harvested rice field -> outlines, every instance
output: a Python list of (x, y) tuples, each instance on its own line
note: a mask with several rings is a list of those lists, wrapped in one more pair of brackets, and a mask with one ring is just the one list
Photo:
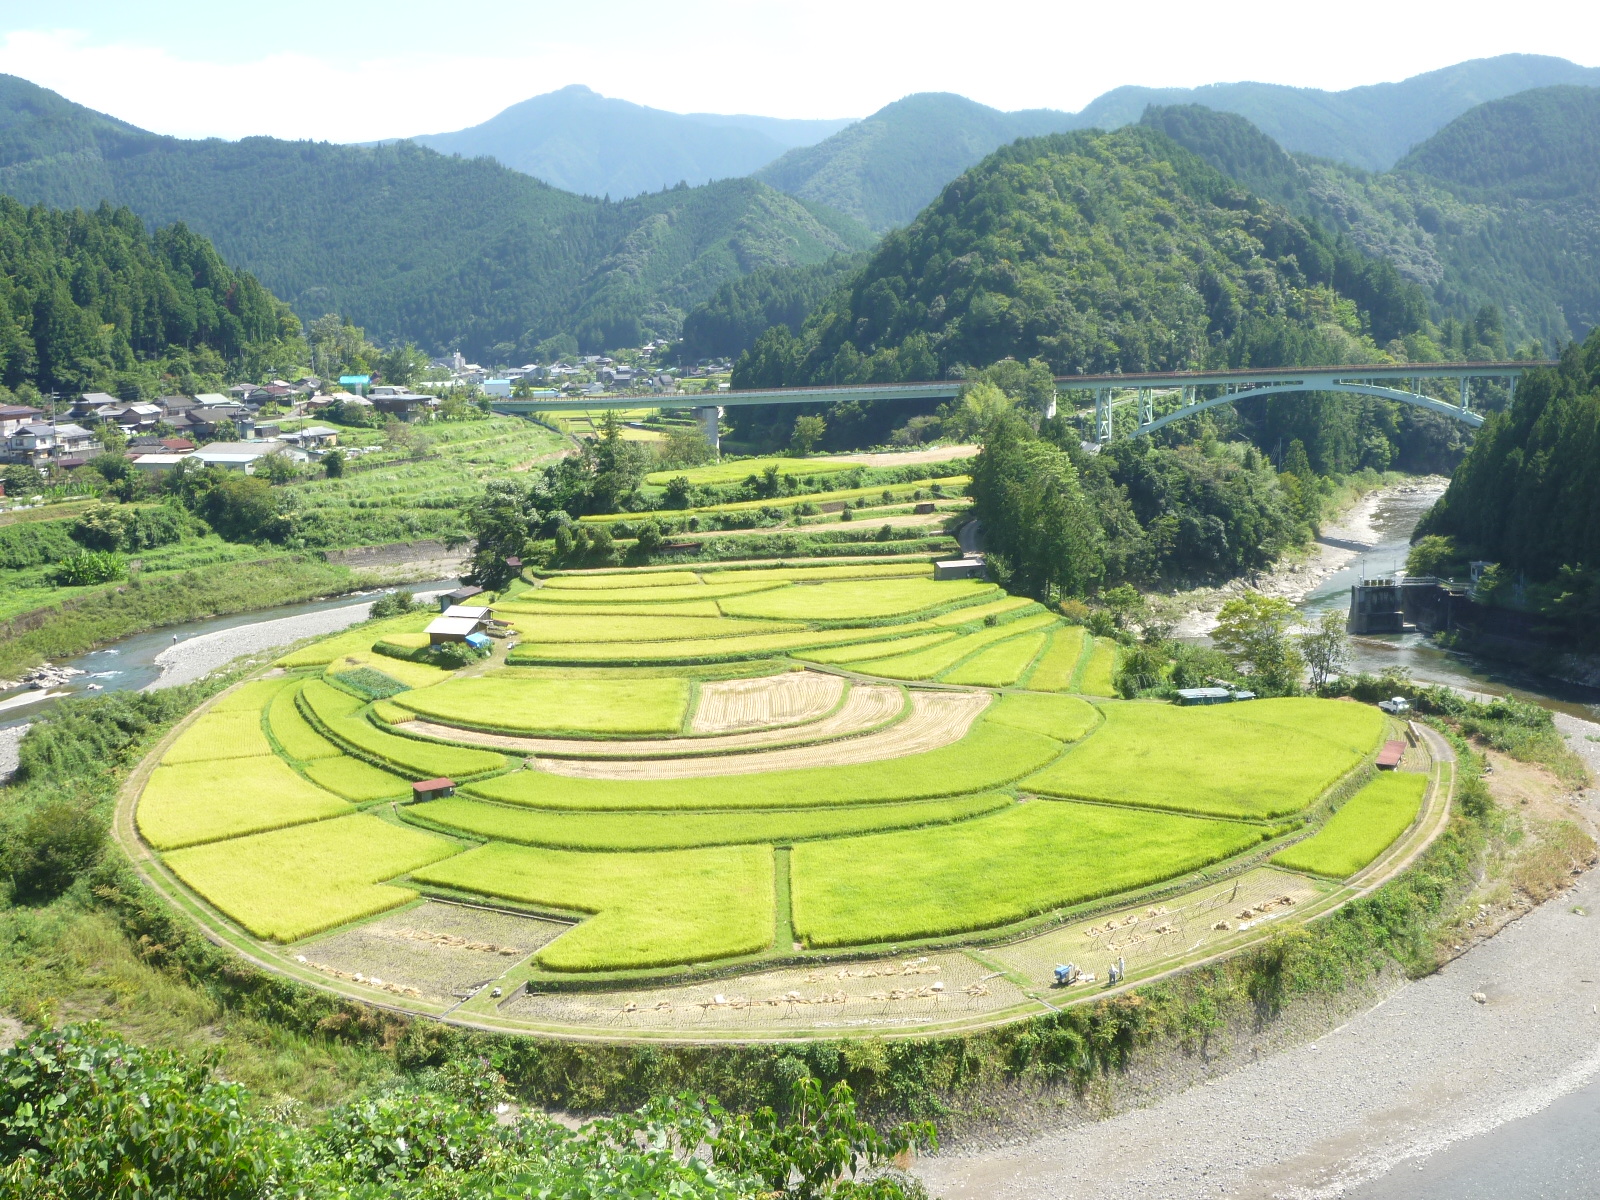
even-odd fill
[(295, 957), (302, 966), (334, 979), (356, 983), (379, 992), (447, 1004), (462, 1000), (568, 930), (571, 924), (477, 906), (428, 900), (378, 919), (303, 943)]
[[(1001, 940), (1048, 920), (1049, 949), (994, 957), (1032, 978), (1043, 961), (1084, 939), (1094, 953), (1144, 945), (1142, 932), (1106, 934), (1099, 914), (1151, 889), (1190, 888), (1197, 871), (1247, 879), (1256, 890), (1312, 900), (1376, 859), (1415, 822), (1427, 782), (1421, 774), (1385, 776), (1332, 811), (1318, 801), (1370, 761), (1387, 727), (1377, 709), (1348, 702), (1283, 698), (1203, 708), (1109, 699), (1117, 646), (987, 582), (933, 580), (928, 562), (578, 572), (519, 582), (504, 605), (485, 597), (503, 623), (489, 657), (460, 667), (428, 663), (427, 613), (365, 623), (280, 658), (269, 674), (231, 690), (165, 744), (142, 778), (131, 825), (178, 885), (310, 979), (436, 1010), (461, 1003), (481, 1017), (652, 1031), (927, 1027), (1027, 1005), (1026, 992), (956, 950), (901, 953), (925, 941)], [(742, 973), (739, 986), (679, 982), (648, 1010), (621, 985), (709, 967)], [(1199, 927), (1170, 903), (1137, 961), (1155, 961)], [(898, 948), (874, 967), (804, 966), (805, 956)]]

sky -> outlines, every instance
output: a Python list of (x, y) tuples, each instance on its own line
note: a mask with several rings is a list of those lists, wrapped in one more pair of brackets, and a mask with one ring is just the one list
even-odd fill
[(953, 91), (1005, 110), (1044, 107), (1073, 111), (1118, 85), (1187, 86), (1247, 79), (1332, 90), (1397, 79), (1465, 60), (1511, 52), (1548, 54), (1600, 66), (1600, 4), (1590, 0), (1526, 0), (1514, 6), (1467, 1), (1349, 0), (1335, 6), (1279, 0), (1145, 1), (1011, 0), (1003, 4), (813, 0), (780, 4), (738, 0), (455, 0), (279, 0), (247, 4), (234, 0), (0, 0), (0, 73), (17, 75), (149, 130), (185, 137), (266, 135), (348, 142), (447, 131), (478, 123), (518, 100), (579, 82), (609, 96), (679, 112), (753, 113), (781, 117), (860, 117), (912, 91)]

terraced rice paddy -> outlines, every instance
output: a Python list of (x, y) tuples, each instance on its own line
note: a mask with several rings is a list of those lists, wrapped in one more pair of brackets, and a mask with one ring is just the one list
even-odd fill
[[(289, 943), (384, 913), (422, 894), (501, 907), (540, 930), (518, 954), (535, 978), (640, 971), (1001, 930), (1037, 916), (1148, 887), (1213, 865), (1257, 862), (1279, 830), (1270, 820), (1305, 811), (1376, 749), (1385, 721), (1373, 708), (1329, 701), (1278, 700), (1205, 708), (1083, 698), (1110, 694), (1116, 650), (1035, 603), (978, 581), (934, 581), (927, 562), (576, 573), (520, 585), (496, 611), (516, 627), (518, 643), (457, 672), (381, 654), (376, 645), (415, 655), (429, 613), (368, 623), (281, 658), (274, 674), (230, 692), (166, 746), (137, 803), (136, 826), (176, 878), (255, 937)], [(1382, 852), (1415, 815), (1421, 795), (1363, 792), (1277, 862), (1297, 871), (1347, 875)], [(416, 800), (411, 783), (444, 776), (456, 794)], [(417, 980), (415, 994), (434, 995), (459, 966)]]
[(1375, 748), (1383, 728), (1383, 716), (1373, 707), (1342, 701), (1295, 699), (1188, 708), (1136, 702), (1113, 702), (1105, 705), (1106, 726), (1068, 755), (1023, 782), (1023, 788), (1059, 796), (1223, 816), (1263, 819), (1303, 811)]
[(1399, 838), (1416, 818), (1427, 790), (1428, 777), (1418, 773), (1396, 771), (1379, 775), (1348, 801), (1313, 836), (1274, 855), (1273, 862), (1284, 867), (1337, 878), (1349, 877), (1367, 866)]

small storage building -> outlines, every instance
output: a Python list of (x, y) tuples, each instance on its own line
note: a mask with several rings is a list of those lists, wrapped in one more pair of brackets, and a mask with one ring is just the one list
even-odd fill
[(1178, 689), (1176, 703), (1181, 706), (1205, 705), (1227, 703), (1234, 699), (1234, 695), (1228, 689), (1220, 687), (1205, 687), (1201, 688)]
[(416, 800), (423, 801), (452, 796), (456, 786), (455, 782), (448, 778), (440, 777), (417, 782), (413, 784), (413, 793)]
[(480, 635), (485, 622), (477, 618), (441, 616), (432, 621), (425, 630), (431, 645), (453, 642), (466, 642), (474, 635)]
[(1406, 749), (1406, 742), (1397, 740), (1386, 741), (1376, 760), (1376, 767), (1381, 770), (1396, 770), (1400, 764)]
[(982, 558), (968, 557), (963, 559), (936, 561), (934, 575), (934, 580), (961, 579), (981, 579), (985, 577), (985, 564)]
[(443, 594), (439, 598), (439, 605), (442, 612), (454, 605), (461, 605), (481, 594), (484, 589), (478, 586), (467, 585)]

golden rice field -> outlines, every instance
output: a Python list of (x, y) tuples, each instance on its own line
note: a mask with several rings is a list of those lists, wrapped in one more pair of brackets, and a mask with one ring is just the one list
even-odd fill
[[(1162, 702), (1113, 700), (1118, 647), (982, 580), (936, 581), (927, 562), (823, 567), (591, 572), (520, 582), (492, 604), (503, 625), (490, 658), (452, 671), (425, 662), (427, 613), (364, 624), (282, 657), (267, 675), (227, 692), (168, 739), (136, 803), (136, 827), (173, 876), (217, 913), (254, 938), (290, 944), (429, 899), (479, 904), (559, 922), (517, 968), (530, 976), (588, 978), (1000, 932), (1038, 916), (1145, 889), (1219, 864), (1264, 859), (1327, 876), (1360, 870), (1415, 816), (1423, 784), (1409, 781), (1358, 794), (1327, 821), (1320, 799), (1370, 761), (1386, 731), (1378, 710), (1348, 702), (1285, 698), (1188, 710)], [(454, 795), (418, 796), (412, 783), (444, 776)]]

